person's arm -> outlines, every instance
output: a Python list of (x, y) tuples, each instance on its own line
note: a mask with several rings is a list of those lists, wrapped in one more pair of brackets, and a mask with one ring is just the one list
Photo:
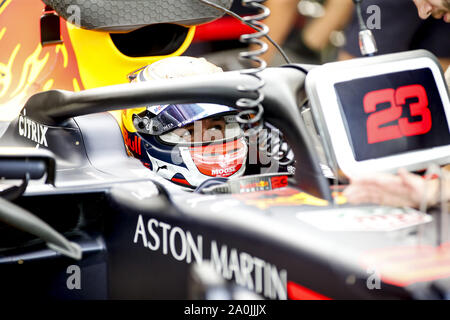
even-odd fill
[[(398, 175), (384, 174), (352, 180), (350, 185), (345, 189), (344, 194), (349, 203), (357, 204), (368, 203), (401, 207), (406, 206), (408, 207), (419, 208), (424, 197), (428, 206), (435, 206), (439, 201), (439, 180), (435, 179), (431, 180), (427, 180), (418, 175), (410, 173), (402, 168)], [(444, 192), (444, 201), (450, 201), (450, 179), (442, 179), (444, 184), (443, 188)], [(444, 168), (446, 175), (450, 175), (450, 166)]]
[[(271, 10), (271, 15), (262, 22), (269, 27), (269, 35), (274, 41), (280, 45), (282, 45), (288, 36), (298, 14), (297, 5), (299, 1), (297, 0), (269, 0), (263, 4)], [(267, 52), (260, 57), (269, 63), (270, 63), (276, 52), (276, 48), (269, 42), (265, 39), (263, 39), (269, 46)]]
[[(352, 0), (327, 0), (325, 4), (325, 13), (323, 17), (313, 20), (309, 26), (307, 26), (304, 32), (304, 39), (307, 45), (312, 49), (317, 50), (321, 50), (328, 44), (330, 35), (332, 31), (342, 29), (350, 20), (354, 6)], [(270, 29), (269, 34), (274, 41), (281, 45), (284, 43), (298, 15), (298, 0), (269, 0), (263, 4), (270, 9), (271, 15), (263, 21)], [(276, 52), (276, 48), (266, 40), (264, 40), (269, 46), (267, 52), (260, 57), (269, 63), (271, 62)]]
[(303, 32), (303, 39), (306, 45), (310, 48), (317, 51), (324, 49), (328, 45), (331, 33), (336, 30), (342, 30), (349, 22), (352, 16), (354, 5), (352, 0), (327, 0), (325, 4), (325, 15), (314, 20), (307, 26)]

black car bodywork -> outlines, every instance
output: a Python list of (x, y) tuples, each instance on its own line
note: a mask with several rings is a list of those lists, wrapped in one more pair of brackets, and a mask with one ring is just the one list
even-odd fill
[[(2, 222), (0, 226), (0, 280), (2, 298), (62, 299), (208, 299), (217, 287), (232, 296), (235, 289), (246, 290), (266, 299), (444, 299), (450, 296), (450, 251), (447, 243), (441, 243), (440, 212), (431, 210), (428, 216), (411, 209), (374, 206), (353, 206), (338, 201), (330, 185), (337, 181), (324, 176), (317, 151), (300, 111), (308, 97), (304, 85), (307, 72), (314, 66), (289, 65), (281, 68), (268, 68), (259, 74), (264, 81), (264, 120), (281, 130), (296, 156), (296, 170), (287, 187), (273, 190), (233, 194), (205, 195), (178, 187), (145, 168), (139, 161), (128, 156), (119, 124), (109, 111), (145, 105), (175, 103), (213, 103), (232, 105), (240, 98), (256, 99), (256, 93), (241, 90), (243, 86), (258, 86), (257, 78), (235, 72), (196, 77), (191, 80), (176, 79), (99, 88), (76, 92), (53, 90), (39, 93), (31, 97), (13, 121), (0, 123), (0, 176), (5, 177), (2, 197), (10, 199), (9, 205), (2, 206)], [(96, 28), (108, 30), (115, 27), (104, 21)], [(190, 19), (192, 23), (209, 20), (210, 15)], [(45, 3), (56, 7), (62, 1), (49, 1)], [(120, 18), (127, 19), (127, 12), (119, 11)], [(84, 27), (92, 27), (88, 16)], [(212, 269), (214, 276), (206, 277)]]

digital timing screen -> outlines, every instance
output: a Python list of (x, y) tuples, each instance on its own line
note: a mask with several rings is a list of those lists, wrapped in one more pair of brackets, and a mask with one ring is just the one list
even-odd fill
[(334, 85), (337, 95), (347, 134), (349, 138), (355, 159), (359, 161), (373, 159), (450, 144), (450, 134), (443, 105), (431, 70), (427, 68), (416, 70), (406, 71), (341, 82)]

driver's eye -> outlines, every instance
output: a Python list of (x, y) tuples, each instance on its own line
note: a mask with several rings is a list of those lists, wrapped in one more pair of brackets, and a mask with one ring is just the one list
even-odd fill
[(216, 125), (212, 127), (207, 130), (216, 130), (221, 131), (222, 130), (222, 126), (220, 125)]
[(179, 129), (174, 131), (174, 133), (184, 140), (188, 142), (190, 142), (193, 140), (194, 134), (194, 129), (192, 128), (182, 128), (184, 129)]

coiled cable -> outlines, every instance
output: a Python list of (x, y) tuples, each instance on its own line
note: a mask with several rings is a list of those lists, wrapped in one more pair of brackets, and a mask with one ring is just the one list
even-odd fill
[(260, 134), (264, 125), (263, 118), (264, 109), (262, 105), (264, 98), (262, 90), (265, 85), (265, 81), (258, 75), (267, 68), (267, 62), (259, 57), (267, 51), (268, 47), (267, 43), (264, 42), (260, 39), (269, 33), (269, 28), (260, 21), (270, 16), (270, 10), (261, 3), (267, 0), (243, 0), (241, 5), (251, 8), (259, 10), (259, 14), (243, 17), (244, 21), (256, 27), (259, 31), (249, 34), (245, 34), (241, 36), (240, 41), (249, 45), (256, 45), (260, 48), (251, 51), (241, 52), (240, 59), (250, 61), (255, 67), (249, 69), (241, 70), (241, 74), (249, 75), (257, 79), (257, 83), (252, 86), (239, 85), (238, 90), (242, 92), (254, 93), (258, 96), (254, 99), (248, 98), (241, 98), (236, 102), (236, 106), (241, 110), (235, 119), (246, 129), (246, 135), (249, 136)]
[(259, 56), (263, 55), (268, 49), (268, 44), (261, 40), (266, 38), (277, 48), (288, 64), (292, 63), (277, 43), (272, 40), (268, 34), (269, 30), (268, 26), (260, 22), (270, 16), (270, 10), (262, 4), (265, 0), (242, 0), (242, 5), (249, 8), (256, 9), (259, 13), (252, 15), (243, 17), (243, 18), (229, 10), (207, 0), (199, 0), (202, 2), (226, 13), (238, 19), (255, 30), (255, 33), (245, 34), (240, 37), (241, 42), (259, 47), (257, 49), (240, 53), (240, 59), (250, 61), (253, 67), (245, 70), (241, 70), (241, 73), (256, 78), (257, 82), (254, 86), (249, 86), (239, 85), (238, 90), (242, 92), (254, 93), (257, 98), (241, 98), (236, 103), (237, 108), (240, 110), (236, 118), (243, 128), (247, 138), (256, 137), (259, 145), (259, 150), (264, 152), (265, 156), (279, 162), (280, 166), (287, 166), (291, 164), (295, 161), (291, 149), (283, 139), (281, 132), (270, 126), (265, 125), (263, 117), (264, 110), (262, 103), (264, 99), (264, 95), (262, 91), (265, 85), (265, 81), (260, 77), (260, 73), (267, 68), (267, 62)]

